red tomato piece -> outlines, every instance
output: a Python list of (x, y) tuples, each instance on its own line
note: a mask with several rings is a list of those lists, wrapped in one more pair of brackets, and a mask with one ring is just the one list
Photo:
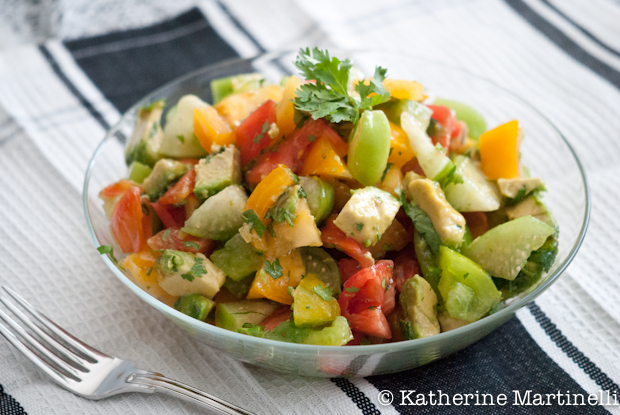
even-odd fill
[(236, 143), (240, 150), (241, 162), (242, 166), (246, 165), (259, 155), (261, 151), (270, 144), (271, 138), (267, 133), (272, 124), (276, 122), (276, 103), (272, 100), (268, 100), (253, 112), (237, 127), (236, 134)]
[(339, 261), (338, 265), (341, 274), (342, 282), (344, 283), (351, 277), (362, 269), (361, 264), (357, 260), (350, 258), (344, 258)]
[(387, 339), (391, 338), (391, 332), (386, 318), (382, 310), (385, 298), (385, 289), (387, 282), (391, 280), (393, 262), (389, 260), (383, 260), (368, 268), (364, 268), (354, 275), (344, 284), (342, 293), (339, 298), (339, 303), (342, 315), (348, 320), (352, 330), (364, 333), (368, 335)]
[(382, 312), (387, 316), (394, 310), (396, 304), (396, 300), (395, 296), (396, 292), (394, 282), (392, 278), (387, 283), (386, 288), (384, 292), (384, 303), (382, 308)]
[(402, 166), (401, 171), (404, 177), (409, 171), (412, 171), (421, 176), (426, 177), (423, 170), (422, 169), (416, 156)]
[(166, 228), (180, 228), (184, 225), (185, 219), (185, 212), (183, 207), (176, 207), (164, 205), (157, 202), (150, 204), (153, 208), (162, 222)]
[(414, 248), (412, 244), (410, 244), (400, 251), (396, 257), (393, 272), (393, 279), (396, 290), (400, 293), (405, 282), (416, 275), (421, 275), (419, 264), (416, 257)]
[(363, 268), (374, 266), (374, 260), (369, 250), (361, 245), (354, 239), (346, 236), (344, 232), (339, 229), (333, 222), (335, 215), (331, 215), (327, 220), (325, 225), (321, 230), (321, 238), (324, 245), (328, 247), (332, 246), (344, 252), (359, 262)]
[[(336, 133), (322, 120), (318, 120), (310, 120), (301, 128), (292, 133), (290, 137), (279, 143), (270, 150), (259, 156), (255, 166), (246, 173), (246, 181), (251, 185), (256, 185), (274, 169), (280, 164), (284, 164), (295, 173), (300, 165), (299, 162), (308, 146), (318, 137), (322, 134), (326, 134), (328, 138), (335, 134), (342, 143), (342, 141)], [(337, 151), (341, 151), (342, 147)]]
[(138, 185), (132, 181), (124, 179), (113, 184), (108, 186), (101, 191), (99, 195), (102, 198), (112, 198), (124, 195), (126, 191), (133, 187)]
[(157, 203), (164, 205), (174, 205), (179, 204), (185, 200), (193, 191), (195, 185), (196, 171), (192, 168), (171, 187), (167, 190), (165, 194), (157, 200)]
[(140, 193), (140, 187), (134, 186), (128, 189), (115, 206), (110, 219), (112, 233), (122, 252), (125, 253), (138, 252), (146, 248), (146, 240), (143, 230), (143, 214)]
[(464, 145), (466, 141), (468, 133), (468, 127), (464, 122), (460, 121), (455, 118), (453, 121), (453, 126), (451, 134), (450, 150), (460, 150)]
[(433, 145), (439, 143), (444, 149), (448, 150), (450, 147), (451, 137), (453, 126), (453, 122), (456, 121), (452, 110), (448, 107), (436, 105), (427, 105), (433, 112), (432, 117), (438, 124), (437, 133), (430, 137), (433, 141)]
[(264, 328), (266, 332), (274, 329), (282, 323), (286, 321), (291, 320), (292, 311), (291, 311), (290, 307), (286, 306), (287, 307), (282, 307), (276, 310), (264, 320), (261, 324)]
[(217, 243), (209, 239), (195, 237), (185, 233), (180, 234), (180, 230), (178, 229), (169, 228), (158, 233), (147, 240), (147, 243), (150, 248), (154, 250), (171, 249), (194, 253), (202, 253), (209, 257), (217, 245)]
[(486, 213), (482, 212), (462, 212), (473, 239), (474, 239), (483, 234), (489, 229), (488, 220)]

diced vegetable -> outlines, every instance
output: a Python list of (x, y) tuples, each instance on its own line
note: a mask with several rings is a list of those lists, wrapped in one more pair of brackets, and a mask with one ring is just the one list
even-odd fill
[(391, 194), (396, 197), (399, 197), (395, 189), (401, 189), (403, 186), (403, 175), (401, 169), (395, 165), (390, 165), (389, 162), (383, 175), (380, 182), (377, 185), (378, 188), (387, 192)]
[(164, 205), (177, 205), (182, 204), (193, 191), (195, 186), (196, 172), (194, 169), (190, 169), (186, 174), (177, 181), (173, 186), (168, 189), (164, 195), (157, 200), (158, 203)]
[(161, 288), (171, 295), (176, 296), (183, 296), (195, 293), (199, 293), (210, 299), (212, 299), (224, 283), (226, 275), (202, 254), (194, 254), (186, 252), (173, 250), (166, 250), (157, 258), (156, 267)]
[(143, 227), (143, 217), (144, 215), (140, 198), (140, 188), (135, 186), (129, 188), (120, 199), (114, 208), (110, 219), (111, 229), (112, 233), (122, 252), (125, 253), (138, 252), (146, 248), (146, 237)]
[[(425, 239), (415, 230), (413, 238), (415, 252), (421, 274), (429, 283), (435, 292), (438, 298), (438, 301), (441, 305), (442, 301), (441, 294), (438, 287), (441, 276), (441, 270), (438, 266), (436, 257), (430, 249)], [(399, 265), (398, 257), (395, 265)]]
[(151, 173), (144, 181), (142, 186), (145, 192), (149, 197), (151, 201), (155, 202), (158, 198), (164, 194), (170, 184), (175, 180), (186, 174), (188, 170), (187, 165), (178, 161), (170, 159), (160, 159), (155, 165)]
[(215, 194), (228, 186), (241, 183), (241, 179), (240, 156), (239, 151), (235, 146), (231, 145), (225, 147), (221, 147), (220, 151), (200, 160), (200, 161), (194, 168), (196, 175), (196, 182), (194, 190), (194, 194), (200, 199), (205, 199)]
[(425, 105), (409, 99), (402, 99), (398, 100), (392, 100), (382, 105), (378, 108), (384, 111), (389, 120), (397, 126), (401, 126), (401, 113), (406, 112), (413, 116), (418, 122), (421, 129), (426, 130), (429, 124), (433, 111)]
[(257, 90), (242, 92), (228, 96), (213, 106), (234, 131), (238, 125), (267, 100), (272, 100), (278, 103), (282, 98), (283, 88), (278, 85), (266, 85)]
[(222, 303), (217, 304), (215, 315), (215, 326), (237, 332), (246, 324), (258, 325), (262, 323), (268, 316), (272, 314), (277, 307), (275, 304), (264, 300), (255, 300), (249, 301), (245, 301)]
[(486, 131), (487, 127), (484, 117), (477, 111), (468, 105), (456, 101), (438, 98), (433, 103), (437, 105), (448, 107), (455, 111), (457, 119), (466, 123), (469, 131), (469, 136), (475, 139), (478, 139), (480, 135)]
[(198, 238), (183, 232), (181, 233), (179, 229), (169, 228), (159, 232), (155, 235), (148, 239), (147, 243), (150, 248), (155, 251), (169, 249), (183, 251), (193, 253), (201, 253), (209, 256), (217, 244), (213, 241), (208, 239)]
[(333, 185), (317, 177), (310, 177), (302, 176), (299, 178), (301, 186), (306, 193), (308, 205), (317, 225), (322, 223), (332, 211), (334, 203), (334, 189)]
[(174, 113), (169, 119), (164, 128), (164, 135), (161, 144), (161, 152), (164, 157), (177, 158), (203, 157), (207, 155), (208, 150), (203, 147), (196, 136), (194, 129), (194, 117), (195, 109), (200, 108), (207, 108), (210, 106), (195, 95), (185, 95), (179, 100)]
[(367, 110), (362, 113), (350, 143), (348, 154), (347, 166), (353, 177), (365, 186), (371, 186), (376, 184), (380, 180), (387, 163), (389, 155), (391, 138), (390, 137), (390, 127), (387, 118), (383, 112), (378, 110), (371, 111)]
[(440, 326), (437, 317), (437, 297), (434, 291), (428, 282), (420, 276), (416, 275), (412, 278), (407, 280), (403, 285), (399, 300), (407, 320), (410, 324), (415, 338), (421, 338), (439, 334), (440, 330)]
[(299, 283), (304, 275), (305, 269), (302, 259), (298, 250), (294, 250), (290, 254), (277, 258), (272, 261), (266, 260), (263, 266), (256, 275), (247, 297), (249, 299), (266, 298), (284, 304), (292, 304), (293, 300), (288, 290), (289, 287), (295, 288)]
[(557, 231), (558, 227), (557, 222), (547, 207), (538, 195), (531, 195), (515, 205), (506, 207), (505, 209), (508, 220), (514, 220), (524, 216), (531, 216), (539, 220), (553, 228)]
[(314, 274), (308, 273), (301, 281), (294, 291), (293, 296), (293, 314), (295, 326), (321, 326), (332, 322), (340, 313), (338, 302), (332, 295), (332, 290), (326, 287), (324, 282)]
[(391, 164), (399, 169), (408, 162), (415, 157), (415, 153), (411, 148), (408, 137), (401, 127), (393, 123), (390, 123), (391, 138), (390, 151), (388, 158), (388, 164)]
[(276, 103), (272, 100), (267, 100), (253, 112), (237, 127), (236, 134), (236, 143), (239, 148), (241, 155), (241, 164), (245, 166), (257, 157), (263, 149), (267, 147), (275, 137), (271, 137), (270, 131), (276, 120)]
[(123, 267), (129, 274), (130, 278), (134, 281), (144, 290), (154, 297), (168, 305), (172, 306), (179, 297), (170, 295), (160, 287), (157, 274), (154, 270), (156, 263), (155, 259), (150, 252), (143, 251), (127, 255), (124, 259), (119, 262), (119, 265)]
[(455, 209), (460, 212), (469, 212), (480, 211), (484, 212), (497, 210), (500, 206), (500, 198), (497, 190), (494, 184), (490, 183), (482, 171), (472, 162), (470, 158), (463, 156), (456, 156), (454, 160), (456, 167), (456, 174), (460, 175), (461, 183), (451, 183), (444, 188), (446, 198)]
[(502, 178), (509, 179), (519, 176), (519, 168), (520, 146), (521, 137), (518, 122), (515, 120), (499, 126), (482, 134), (479, 139), (480, 149), (481, 169), (489, 179), (494, 180)]
[(296, 92), (302, 84), (298, 77), (293, 75), (288, 78), (284, 86), (282, 98), (276, 106), (277, 126), (281, 135), (287, 136), (294, 131), (296, 127), (295, 120), (295, 110), (293, 102), (296, 96)]
[(331, 145), (329, 140), (324, 136), (320, 136), (308, 149), (304, 162), (299, 172), (302, 175), (317, 175), (327, 179), (337, 178), (344, 179), (350, 179), (352, 176), (347, 167), (339, 156), (335, 152)]
[(138, 161), (135, 161), (130, 164), (129, 171), (128, 179), (136, 183), (140, 184), (149, 176), (152, 171), (152, 168)]
[(244, 241), (241, 235), (237, 234), (227, 241), (223, 248), (214, 252), (210, 257), (211, 261), (217, 266), (230, 278), (235, 281), (240, 281), (246, 277), (256, 272), (263, 266), (265, 259), (263, 254), (255, 249), (252, 245)]
[(215, 305), (215, 302), (200, 294), (190, 294), (179, 298), (175, 303), (173, 308), (191, 317), (201, 321), (205, 320)]
[(380, 241), (368, 248), (375, 259), (382, 258), (389, 251), (399, 251), (405, 247), (410, 242), (412, 238), (408, 231), (404, 227), (397, 219), (394, 219), (390, 225), (381, 236)]
[(404, 99), (418, 101), (422, 101), (425, 97), (423, 85), (414, 81), (404, 80), (400, 80), (389, 78), (383, 80), (384, 86), (390, 93), (393, 98), (400, 99)]
[(361, 263), (363, 268), (374, 266), (374, 260), (368, 249), (364, 247), (354, 239), (348, 236), (334, 224), (335, 216), (332, 216), (327, 219), (325, 226), (321, 230), (321, 238), (324, 245), (329, 248), (333, 247), (344, 252)]
[(231, 144), (235, 143), (235, 135), (230, 127), (219, 114), (215, 108), (211, 106), (194, 108), (193, 120), (194, 118), (194, 133), (203, 148), (210, 152), (214, 144), (219, 146)]
[(302, 247), (299, 250), (305, 266), (306, 274), (315, 274), (319, 279), (325, 283), (325, 287), (331, 289), (334, 295), (340, 295), (342, 283), (338, 265), (334, 259), (324, 250), (318, 247)]
[(160, 157), (160, 148), (163, 137), (163, 133), (160, 122), (163, 111), (164, 101), (160, 100), (155, 102), (144, 108), (138, 110), (138, 121), (126, 148), (125, 159), (128, 166), (135, 161), (142, 163), (147, 166), (152, 167)]
[(216, 104), (228, 96), (237, 93), (258, 90), (264, 81), (264, 77), (259, 73), (249, 73), (247, 74), (243, 74), (212, 80), (210, 84), (214, 104)]

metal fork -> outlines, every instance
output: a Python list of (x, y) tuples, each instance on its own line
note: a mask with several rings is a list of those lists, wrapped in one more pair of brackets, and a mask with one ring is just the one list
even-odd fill
[(4, 291), (25, 309), (33, 318), (28, 317), (4, 295), (0, 292), (0, 301), (31, 331), (27, 331), (0, 308), (0, 317), (11, 329), (0, 323), (0, 333), (12, 344), (57, 383), (61, 386), (75, 394), (91, 400), (100, 400), (120, 393), (133, 392), (149, 393), (162, 392), (211, 409), (224, 414), (253, 414), (239, 407), (185, 384), (168, 378), (160, 374), (139, 369), (131, 362), (107, 355), (80, 341), (37, 310), (9, 287), (3, 286)]

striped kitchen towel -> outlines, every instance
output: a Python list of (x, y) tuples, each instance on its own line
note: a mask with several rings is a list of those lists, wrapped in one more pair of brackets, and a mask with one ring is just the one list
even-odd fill
[[(86, 0), (66, 13), (73, 26), (63, 29), (70, 40), (51, 39), (39, 45), (30, 44), (0, 51), (0, 282), (16, 289), (69, 330), (100, 349), (135, 362), (137, 366), (164, 373), (260, 414), (531, 413), (585, 414), (620, 413), (620, 289), (618, 193), (620, 130), (620, 3), (614, 0), (577, 1), (533, 0), (340, 1), (289, 1), (265, 2), (229, 1), (127, 3), (154, 13), (127, 13), (125, 2), (108, 2), (116, 7), (88, 8)], [(245, 365), (193, 341), (172, 323), (137, 300), (106, 267), (92, 246), (81, 211), (81, 187), (88, 160), (107, 130), (131, 104), (150, 91), (186, 72), (230, 58), (314, 45), (342, 49), (388, 49), (455, 64), (528, 97), (560, 128), (579, 154), (588, 175), (593, 204), (591, 226), (583, 248), (565, 274), (541, 297), (496, 331), (463, 351), (418, 369), (392, 375), (346, 379), (302, 378)], [(57, 387), (4, 340), (0, 338), (0, 414), (176, 414), (201, 413), (200, 408), (160, 395), (121, 395), (99, 402), (86, 401)], [(441, 394), (471, 394), (470, 406), (430, 405), (431, 394)], [(570, 398), (595, 394), (612, 405), (560, 405), (546, 394)], [(476, 405), (475, 399), (485, 393), (495, 397), (495, 405)], [(391, 405), (378, 397), (390, 395), (396, 396)], [(507, 405), (499, 406), (497, 397), (507, 395)], [(513, 405), (528, 396), (532, 405)], [(537, 393), (544, 397), (542, 404), (534, 399)], [(421, 393), (427, 404), (417, 400)]]

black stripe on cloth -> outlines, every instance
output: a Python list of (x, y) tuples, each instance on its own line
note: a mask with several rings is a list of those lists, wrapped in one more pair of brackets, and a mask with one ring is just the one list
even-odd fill
[(545, 19), (521, 0), (505, 0), (507, 4), (533, 26), (569, 55), (596, 73), (610, 82), (611, 84), (620, 89), (620, 72), (592, 55), (584, 49), (560, 30)]
[(21, 405), (11, 396), (4, 392), (3, 386), (0, 384), (0, 414), (5, 415), (27, 415), (27, 414)]
[[(538, 414), (559, 413), (568, 415), (575, 414), (608, 414), (602, 406), (513, 406), (516, 390), (523, 396), (529, 390), (533, 394), (565, 394), (568, 390), (572, 394), (582, 394), (587, 401), (588, 393), (546, 354), (529, 334), (519, 320), (515, 317), (482, 339), (470, 346), (443, 359), (412, 370), (395, 374), (369, 377), (365, 378), (379, 390), (390, 390), (394, 396), (393, 407), (402, 414), (440, 414), (459, 415), (464, 413), (487, 414), (495, 414), (503, 412), (514, 414)], [(428, 397), (429, 392), (436, 393), (440, 390), (451, 398), (456, 394), (490, 394), (496, 399), (499, 394), (505, 394), (508, 400), (506, 407), (494, 406), (445, 406), (421, 406), (399, 405), (402, 401), (401, 390), (416, 390), (411, 399), (415, 402), (415, 393), (422, 393)]]
[(77, 98), (80, 103), (92, 116), (105, 130), (108, 130), (110, 126), (103, 116), (84, 96), (73, 84), (61, 69), (58, 63), (49, 51), (45, 45), (39, 45), (39, 49), (42, 54), (49, 64), (54, 72), (65, 85), (73, 95)]
[(193, 70), (228, 59), (239, 56), (231, 46), (218, 35), (198, 9), (194, 8), (189, 11), (167, 21), (146, 28), (134, 29), (65, 43), (77, 63), (112, 104), (122, 113), (140, 98), (164, 84)]
[(380, 411), (377, 408), (364, 393), (351, 382), (347, 379), (343, 378), (332, 378), (331, 381), (337, 385), (357, 406), (361, 410), (364, 415), (381, 415)]
[(620, 57), (620, 52), (619, 52), (602, 41), (599, 38), (572, 19), (548, 0), (539, 0), (553, 10), (567, 21), (570, 23), (587, 37), (601, 47), (610, 53), (614, 54), (616, 56)]
[(595, 382), (602, 388), (620, 397), (620, 387), (611, 379), (586, 356), (571, 343), (541, 309), (536, 303), (531, 303), (528, 307), (535, 319), (555, 344), (569, 357)]

